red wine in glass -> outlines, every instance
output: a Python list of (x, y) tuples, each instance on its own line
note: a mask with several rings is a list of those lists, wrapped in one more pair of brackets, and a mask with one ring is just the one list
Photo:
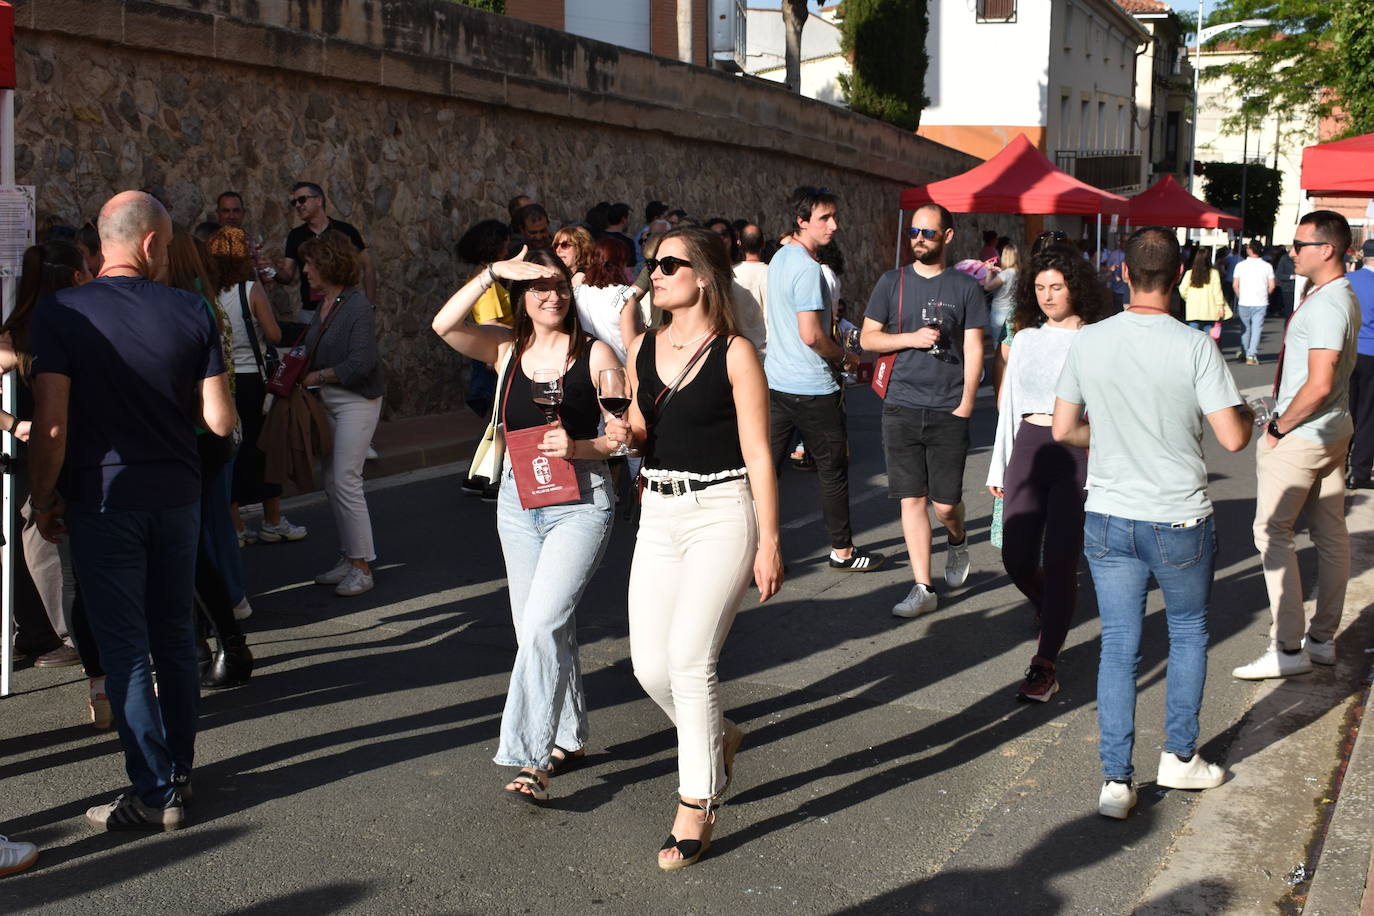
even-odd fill
[[(616, 366), (600, 370), (598, 377), (598, 398), (602, 407), (618, 419), (623, 419), (631, 404), (631, 393), (624, 367)], [(629, 448), (623, 444), (610, 454), (615, 457), (629, 455)]]
[(622, 420), (629, 407), (632, 399), (625, 397), (600, 397), (599, 400), (602, 407), (617, 418)]
[(542, 412), (547, 424), (553, 425), (558, 420), (558, 410), (563, 398), (562, 375), (556, 370), (541, 369), (535, 370), (532, 381), (532, 401)]

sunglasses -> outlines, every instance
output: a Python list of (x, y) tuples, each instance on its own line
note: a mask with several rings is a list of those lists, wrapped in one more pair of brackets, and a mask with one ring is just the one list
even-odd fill
[(909, 238), (914, 239), (921, 238), (931, 242), (941, 235), (941, 230), (930, 228), (916, 228), (912, 227), (907, 230)]
[(574, 243), (567, 240), (560, 240), (554, 244), (554, 249), (574, 248)]
[(320, 195), (303, 195), (294, 198), (290, 198), (288, 202), (293, 206), (300, 206), (305, 204), (309, 200), (317, 197)]
[(1068, 238), (1067, 234), (1062, 231), (1046, 231), (1037, 236), (1037, 241), (1046, 239), (1067, 240)]
[(1333, 244), (1329, 242), (1319, 241), (1302, 241), (1294, 240), (1292, 243), (1293, 250), (1298, 251), (1306, 247), (1326, 245)]
[(656, 270), (661, 270), (664, 277), (672, 277), (680, 267), (692, 267), (691, 262), (672, 256), (668, 256), (661, 258), (645, 258), (645, 269), (651, 274)]

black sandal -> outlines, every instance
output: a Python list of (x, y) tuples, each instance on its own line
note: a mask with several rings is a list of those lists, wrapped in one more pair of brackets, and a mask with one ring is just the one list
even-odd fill
[(502, 791), (513, 800), (541, 806), (547, 805), (551, 799), (546, 780), (536, 772), (527, 768), (523, 768), (508, 784), (514, 784), (517, 788), (507, 788)]
[(551, 756), (547, 772), (551, 777), (565, 774), (581, 767), (586, 761), (586, 753), (584, 748), (577, 752), (570, 751), (556, 744), (552, 751), (562, 756)]
[(666, 860), (661, 855), (656, 857), (660, 870), (677, 870), (696, 864), (704, 853), (709, 850), (714, 821), (714, 816), (709, 813), (709, 806), (693, 804), (679, 799), (679, 806), (706, 812), (705, 830), (701, 839), (678, 840), (670, 833), (660, 849), (659, 853), (673, 848), (677, 849), (682, 858), (678, 860)]

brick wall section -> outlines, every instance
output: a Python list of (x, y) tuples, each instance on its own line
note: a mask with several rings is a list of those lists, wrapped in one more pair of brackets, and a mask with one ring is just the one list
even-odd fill
[(506, 0), (506, 15), (531, 23), (555, 29), (563, 30), (566, 25), (564, 0)]
[(650, 51), (657, 56), (674, 59), (678, 58), (678, 48), (676, 18), (677, 0), (650, 0)]
[[(470, 271), (452, 253), (463, 230), (482, 218), (505, 218), (505, 202), (518, 191), (544, 202), (556, 222), (577, 219), (596, 200), (625, 200), (638, 213), (648, 199), (662, 199), (700, 216), (745, 217), (777, 232), (785, 192), (802, 183), (827, 185), (841, 193), (846, 294), (860, 302), (893, 257), (897, 195), (904, 185), (928, 182), (966, 170), (977, 160), (937, 143), (765, 83), (633, 52), (440, 0), (387, 4), (349, 0), (22, 0), (17, 4), (16, 170), (19, 183), (37, 185), (39, 214), (79, 225), (118, 189), (160, 187), (177, 221), (193, 225), (212, 211), (215, 193), (229, 186), (244, 192), (251, 227), (277, 246), (295, 221), (284, 203), (292, 181), (317, 180), (327, 191), (330, 213), (359, 227), (368, 241), (379, 276), (378, 335), (388, 370), (387, 411), (399, 417), (460, 408), (459, 359), (428, 331), (431, 315)], [(976, 233), (961, 234), (955, 241), (977, 251)]]

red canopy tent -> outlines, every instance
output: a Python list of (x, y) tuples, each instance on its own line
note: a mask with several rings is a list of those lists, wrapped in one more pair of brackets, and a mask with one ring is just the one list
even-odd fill
[(1189, 193), (1171, 175), (1167, 174), (1149, 188), (1130, 199), (1129, 222), (1132, 226), (1159, 225), (1188, 228), (1239, 229), (1243, 226), (1241, 218), (1212, 207)]
[(904, 190), (900, 198), (902, 210), (911, 210), (930, 202), (940, 203), (950, 211), (961, 213), (1000, 213), (1053, 215), (1127, 215), (1130, 200), (1086, 184), (1058, 168), (1022, 133), (995, 156), (959, 176)]
[(1304, 149), (1301, 168), (1300, 186), (1310, 196), (1374, 198), (1374, 133), (1312, 146)]

